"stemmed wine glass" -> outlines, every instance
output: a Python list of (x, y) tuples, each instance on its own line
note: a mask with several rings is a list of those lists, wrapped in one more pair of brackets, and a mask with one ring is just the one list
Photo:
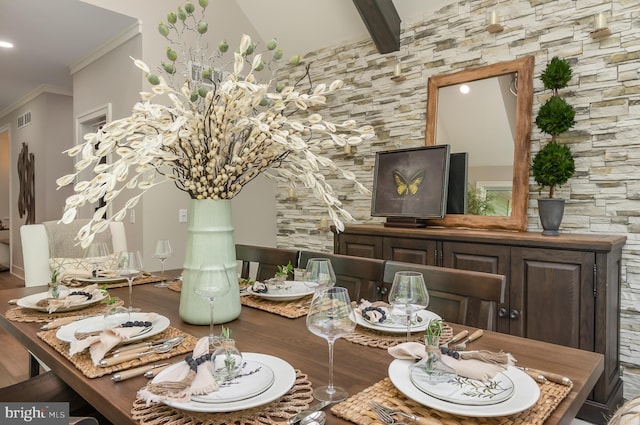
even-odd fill
[(429, 302), (429, 297), (422, 273), (410, 271), (399, 271), (395, 274), (392, 286), (389, 293), (388, 300), (394, 310), (402, 312), (406, 315), (407, 331), (407, 341), (410, 341), (411, 327), (411, 320), (414, 313), (425, 308)]
[(140, 251), (125, 251), (120, 254), (118, 260), (118, 275), (127, 278), (129, 289), (129, 312), (133, 312), (137, 310), (132, 307), (132, 290), (133, 280), (137, 277), (141, 275), (143, 270), (142, 259)]
[(213, 269), (201, 267), (198, 272), (195, 283), (193, 286), (193, 292), (197, 295), (204, 298), (208, 301), (210, 309), (210, 330), (209, 341), (211, 347), (215, 345), (216, 338), (214, 332), (214, 310), (216, 298), (225, 294), (230, 291), (231, 285), (227, 270), (223, 268), (215, 268)]
[(356, 325), (353, 319), (354, 314), (347, 289), (342, 287), (330, 287), (317, 290), (315, 294), (307, 315), (306, 324), (310, 332), (327, 340), (329, 349), (329, 380), (328, 385), (317, 388), (314, 392), (315, 398), (322, 401), (338, 402), (347, 398), (348, 394), (345, 389), (333, 386), (333, 348), (335, 340), (354, 331)]
[(104, 242), (94, 242), (89, 245), (86, 251), (85, 256), (86, 261), (92, 265), (92, 277), (95, 278), (99, 277), (99, 272), (102, 265), (103, 267), (107, 259), (108, 254), (109, 256), (109, 250), (107, 244)]
[(154, 253), (154, 257), (160, 260), (161, 264), (161, 274), (164, 280), (154, 286), (162, 288), (168, 287), (167, 279), (164, 277), (164, 264), (167, 259), (173, 254), (169, 239), (161, 239), (156, 241), (156, 245)]
[(330, 259), (326, 258), (312, 258), (308, 260), (305, 272), (305, 277), (304, 282), (307, 287), (317, 290), (325, 288), (329, 288), (335, 286), (336, 278)]

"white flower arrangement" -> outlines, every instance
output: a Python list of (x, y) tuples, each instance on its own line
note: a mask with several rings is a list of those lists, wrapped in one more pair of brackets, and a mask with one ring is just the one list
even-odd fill
[[(228, 71), (223, 63), (218, 69), (200, 65), (221, 62), (228, 47), (226, 41), (221, 41), (215, 54), (208, 55), (203, 47), (207, 24), (194, 16), (194, 5), (189, 1), (176, 13), (168, 13), (168, 24), (160, 23), (159, 32), (171, 41), (170, 34), (174, 31), (182, 50), (180, 61), (175, 50), (167, 48), (168, 62), (161, 65), (171, 82), (178, 71), (176, 65), (181, 65), (184, 79), (179, 85), (169, 85), (164, 78), (153, 73), (143, 61), (133, 60), (153, 86), (151, 92), (143, 92), (131, 115), (108, 123), (98, 133), (85, 135), (85, 143), (64, 151), (70, 156), (79, 156), (74, 172), (56, 180), (59, 187), (73, 183), (83, 170), (92, 169), (95, 175), (92, 179), (75, 183), (74, 194), (67, 198), (62, 222), (69, 223), (75, 219), (80, 207), (104, 199), (105, 205), (95, 211), (89, 223), (80, 230), (77, 236), (84, 248), (91, 243), (95, 234), (107, 229), (110, 221), (121, 221), (147, 190), (163, 182), (171, 182), (195, 199), (232, 199), (247, 184), (261, 173), (287, 182), (294, 188), (297, 182), (308, 189), (327, 206), (329, 215), (338, 230), (344, 230), (343, 220), (354, 220), (324, 178), (324, 172), (338, 172), (362, 193), (370, 193), (349, 171), (340, 169), (333, 161), (318, 154), (321, 149), (333, 146), (357, 145), (374, 134), (371, 126), (358, 126), (352, 119), (337, 124), (323, 119), (322, 115), (314, 111), (326, 105), (327, 95), (344, 87), (341, 80), (316, 85), (310, 93), (299, 93), (294, 85), (280, 85), (272, 90), (272, 81), (260, 83), (255, 73), (272, 68), (273, 63), (283, 56), (274, 39), (266, 45), (273, 57), (268, 66), (249, 36), (243, 35), (238, 49), (233, 53), (232, 70)], [(104, 214), (119, 196), (129, 196), (123, 207), (105, 220)], [(197, 35), (196, 46), (190, 47), (183, 39), (185, 29)], [(168, 104), (154, 103), (156, 96), (168, 96)], [(199, 0), (203, 16), (208, 0)], [(295, 55), (289, 62), (296, 66), (301, 58)], [(193, 79), (194, 63), (199, 75)]]

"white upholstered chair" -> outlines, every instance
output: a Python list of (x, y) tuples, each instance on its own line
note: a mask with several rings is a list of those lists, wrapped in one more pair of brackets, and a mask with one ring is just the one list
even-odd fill
[[(25, 287), (43, 285), (49, 282), (51, 274), (49, 259), (55, 257), (79, 258), (84, 257), (83, 250), (74, 239), (80, 227), (89, 220), (76, 220), (72, 223), (67, 225), (51, 221), (40, 224), (23, 225), (20, 229), (24, 267)], [(127, 251), (127, 245), (125, 229), (123, 222), (111, 222), (109, 231), (102, 232), (96, 236), (107, 243), (111, 242), (112, 253)]]
[[(50, 281), (51, 273), (49, 259), (57, 257), (78, 258), (84, 258), (84, 250), (75, 242), (75, 237), (78, 231), (89, 220), (76, 220), (70, 224), (62, 224), (55, 221), (50, 221), (40, 224), (22, 225), (20, 229), (24, 268), (25, 286), (34, 286), (45, 285)], [(125, 229), (123, 222), (112, 222), (108, 231), (98, 234), (95, 238), (110, 244), (113, 253), (127, 251), (127, 246)], [(37, 375), (41, 365), (46, 371), (50, 369), (30, 352), (30, 359), (29, 373), (32, 377)]]

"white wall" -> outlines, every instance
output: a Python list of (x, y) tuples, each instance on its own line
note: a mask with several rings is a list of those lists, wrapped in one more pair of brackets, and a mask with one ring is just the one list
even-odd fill
[[(74, 166), (72, 160), (61, 153), (70, 146), (72, 138), (72, 100), (69, 96), (43, 92), (5, 116), (0, 118), (0, 128), (6, 125), (10, 126), (10, 164), (14, 164), (10, 168), (11, 178), (10, 191), (12, 195), (10, 213), (11, 232), (12, 272), (23, 277), (23, 265), (19, 231), (20, 225), (24, 224), (26, 216), (20, 217), (18, 209), (18, 197), (20, 189), (16, 164), (21, 151), (23, 142), (27, 144), (29, 153), (33, 153), (35, 165), (35, 221), (39, 222), (61, 218), (64, 201), (71, 193), (70, 189), (56, 190), (55, 180)], [(27, 111), (31, 113), (31, 124), (17, 130), (17, 117)]]
[[(0, 221), (5, 217), (9, 217), (9, 202), (10, 198), (9, 183), (10, 163), (9, 158), (9, 135), (8, 130), (6, 131), (0, 132)], [(6, 226), (9, 223), (2, 223)]]

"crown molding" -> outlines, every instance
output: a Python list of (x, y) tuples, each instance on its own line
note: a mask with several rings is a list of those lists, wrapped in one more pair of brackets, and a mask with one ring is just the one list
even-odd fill
[(0, 112), (0, 118), (2, 118), (33, 100), (39, 96), (46, 93), (53, 94), (68, 96), (73, 96), (73, 92), (67, 89), (67, 88), (49, 84), (42, 84), (17, 101), (10, 105)]
[(131, 39), (137, 35), (142, 33), (142, 24), (139, 19), (130, 26), (103, 44), (90, 54), (69, 67), (72, 75), (76, 73), (113, 50)]

